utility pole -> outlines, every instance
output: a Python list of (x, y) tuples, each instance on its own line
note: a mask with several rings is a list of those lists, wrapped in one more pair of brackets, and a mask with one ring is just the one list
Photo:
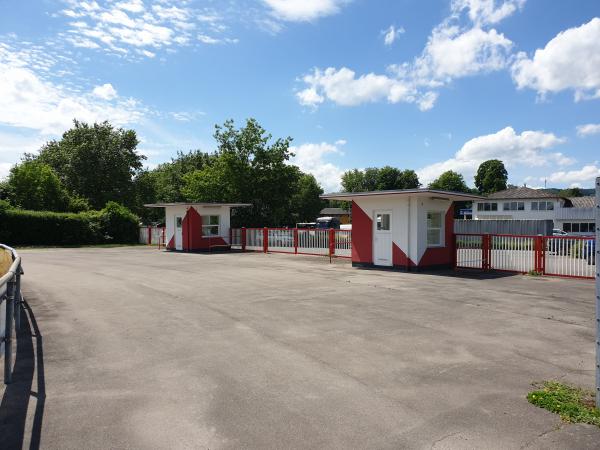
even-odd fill
[(596, 236), (594, 249), (595, 253), (596, 281), (596, 333), (596, 407), (600, 409), (600, 177), (596, 177), (595, 216), (595, 220)]

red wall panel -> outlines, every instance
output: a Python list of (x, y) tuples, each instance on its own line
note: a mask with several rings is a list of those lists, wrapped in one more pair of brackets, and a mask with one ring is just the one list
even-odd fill
[(359, 263), (373, 263), (372, 234), (373, 225), (372, 220), (360, 207), (360, 206), (353, 201), (352, 204), (352, 261)]

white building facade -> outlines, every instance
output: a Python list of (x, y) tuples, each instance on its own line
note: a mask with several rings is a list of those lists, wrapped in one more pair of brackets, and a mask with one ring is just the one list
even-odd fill
[(559, 229), (570, 234), (579, 235), (594, 234), (594, 197), (579, 197), (571, 198), (561, 197), (546, 191), (524, 187), (520, 187), (493, 193), (484, 200), (473, 201), (473, 220), (553, 220), (555, 229)]

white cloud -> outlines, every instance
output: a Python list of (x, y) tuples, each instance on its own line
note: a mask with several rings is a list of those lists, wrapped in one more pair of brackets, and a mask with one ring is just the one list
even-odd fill
[(109, 100), (113, 99), (117, 97), (117, 92), (114, 88), (111, 83), (106, 83), (100, 86), (96, 86), (92, 91), (95, 96), (105, 100)]
[(270, 8), (273, 15), (279, 19), (287, 21), (295, 22), (312, 21), (320, 18), (338, 13), (342, 5), (349, 0), (262, 0)]
[(584, 125), (580, 125), (576, 127), (578, 136), (583, 137), (600, 133), (600, 124), (586, 124)]
[(3, 44), (0, 48), (0, 124), (15, 127), (20, 127), (38, 131), (43, 134), (52, 135), (60, 134), (71, 125), (74, 118), (88, 122), (108, 120), (117, 125), (129, 124), (139, 121), (145, 115), (145, 110), (136, 100), (118, 97), (110, 84), (97, 87), (92, 91), (70, 88), (52, 81), (47, 75), (47, 71), (52, 67), (52, 60), (46, 62), (49, 66), (37, 66), (35, 58), (30, 58), (27, 52), (15, 51)]
[(511, 127), (507, 127), (495, 133), (474, 138), (465, 143), (453, 158), (426, 166), (418, 171), (419, 177), (424, 184), (432, 181), (442, 173), (448, 170), (453, 170), (463, 174), (467, 178), (472, 177), (481, 162), (490, 159), (501, 159), (507, 167), (521, 166), (530, 167), (544, 166), (550, 163), (561, 165), (573, 164), (573, 160), (558, 152), (546, 152), (546, 150), (565, 142), (564, 138), (557, 137), (552, 133), (547, 133), (540, 131), (523, 131), (520, 135)]
[(495, 24), (508, 17), (523, 7), (525, 0), (509, 0), (497, 2), (494, 0), (453, 0), (451, 6), (453, 13), (459, 13), (466, 9), (469, 17), (476, 25), (489, 24)]
[(534, 89), (542, 96), (548, 93), (570, 90), (575, 92), (575, 101), (594, 98), (600, 98), (600, 18), (596, 17), (589, 22), (578, 27), (568, 29), (561, 32), (546, 44), (543, 49), (537, 49), (531, 59), (521, 51), (512, 68), (513, 79), (519, 89), (527, 88)]
[[(68, 8), (63, 10), (61, 14), (78, 20), (69, 23), (70, 28), (65, 32), (59, 34), (61, 38), (79, 48), (103, 49), (109, 53), (127, 58), (146, 57), (154, 57), (157, 51), (164, 49), (172, 51), (178, 46), (187, 46), (197, 42), (212, 44), (217, 42), (222, 43), (235, 43), (238, 39), (209, 37), (208, 32), (212, 35), (225, 33), (227, 27), (222, 24), (220, 16), (205, 9), (199, 11), (193, 8), (188, 0), (174, 0), (167, 2), (158, 2), (146, 8), (143, 2), (138, 0), (116, 2), (105, 0), (99, 3), (87, 3), (76, 0), (62, 0), (68, 4)], [(199, 34), (200, 39), (194, 39), (194, 34)]]
[(330, 144), (325, 142), (319, 143), (306, 143), (298, 146), (294, 146), (289, 149), (296, 155), (290, 161), (290, 163), (296, 165), (304, 172), (312, 174), (323, 188), (326, 192), (339, 191), (341, 187), (341, 178), (345, 170), (326, 160), (327, 156), (334, 155), (344, 155), (340, 147), (346, 144), (346, 140), (339, 140), (334, 144)]
[(570, 184), (594, 181), (596, 177), (600, 177), (600, 166), (597, 161), (595, 163), (587, 165), (578, 170), (566, 171), (561, 171), (555, 172), (548, 176), (547, 180), (553, 183), (561, 183)]
[(386, 46), (390, 46), (398, 39), (401, 34), (405, 33), (404, 27), (397, 28), (392, 24), (390, 27), (382, 31), (381, 33), (384, 39), (384, 43)]
[[(455, 2), (452, 15), (434, 28), (422, 53), (411, 62), (389, 65), (387, 74), (370, 73), (358, 75), (348, 67), (337, 68), (331, 67), (324, 69), (316, 68), (301, 79), (306, 85), (296, 94), (298, 100), (302, 105), (315, 107), (327, 100), (343, 106), (352, 106), (360, 104), (385, 100), (391, 103), (406, 102), (415, 104), (423, 111), (433, 108), (439, 94), (435, 90), (451, 82), (457, 78), (500, 70), (508, 66), (513, 45), (512, 41), (496, 30), (483, 28), (485, 24), (494, 23), (506, 17), (523, 3), (519, 0), (508, 0), (497, 7), (493, 1), (466, 0), (462, 2)], [(385, 33), (384, 42), (391, 44), (396, 37), (398, 31), (391, 27)], [(461, 25), (463, 11), (468, 11), (472, 17), (470, 26)]]

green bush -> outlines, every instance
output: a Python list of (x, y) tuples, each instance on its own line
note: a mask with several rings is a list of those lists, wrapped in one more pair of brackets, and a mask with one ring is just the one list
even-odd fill
[(103, 210), (77, 213), (60, 213), (44, 211), (33, 211), (16, 209), (0, 205), (0, 242), (11, 246), (34, 245), (83, 245), (109, 243), (136, 243), (138, 238), (138, 219), (126, 208), (110, 201)]

